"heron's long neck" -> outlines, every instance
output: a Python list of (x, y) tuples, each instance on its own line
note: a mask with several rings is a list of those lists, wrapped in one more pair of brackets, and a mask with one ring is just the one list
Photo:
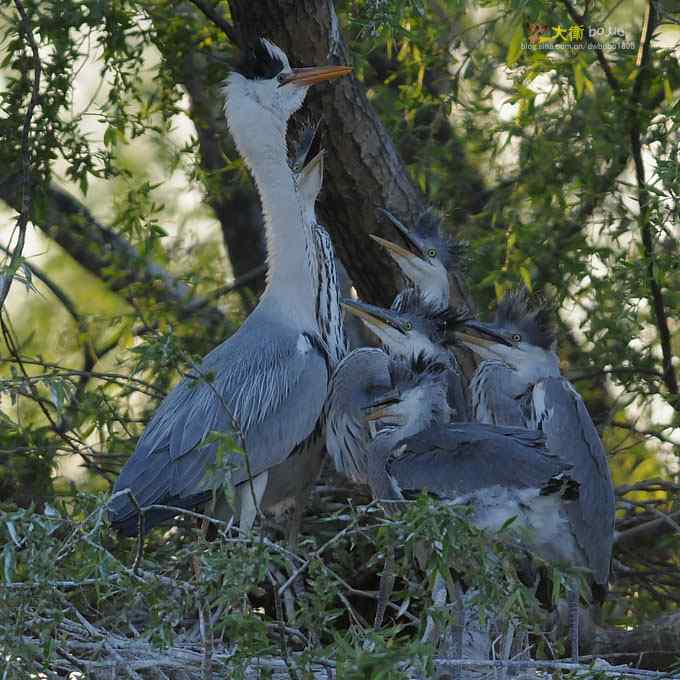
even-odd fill
[(308, 324), (314, 320), (315, 306), (315, 291), (313, 281), (312, 263), (315, 252), (314, 240), (310, 229), (305, 225), (301, 205), (287, 161), (285, 130), (282, 126), (264, 142), (260, 134), (257, 152), (252, 154), (244, 154), (256, 182), (262, 203), (266, 236), (268, 269), (266, 290), (262, 296), (268, 298), (274, 295), (282, 313), (287, 313), (290, 306), (290, 316)]

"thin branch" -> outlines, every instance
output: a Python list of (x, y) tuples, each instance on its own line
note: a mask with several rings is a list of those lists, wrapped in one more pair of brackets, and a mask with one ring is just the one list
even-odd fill
[(189, 0), (194, 5), (215, 25), (224, 33), (234, 45), (238, 46), (240, 42), (237, 37), (235, 28), (222, 17), (215, 8), (211, 6), (203, 0)]
[(595, 670), (596, 673), (606, 677), (624, 678), (628, 677), (653, 678), (660, 680), (670, 677), (667, 673), (638, 669), (625, 666), (597, 665), (593, 667), (584, 664), (562, 661), (529, 660), (525, 661), (501, 660), (485, 660), (449, 659), (436, 656), (433, 660), (435, 666), (458, 666), (488, 668), (513, 668), (519, 670), (539, 669), (550, 670), (581, 671), (590, 671)]
[(209, 292), (203, 297), (202, 301), (195, 306), (195, 309), (199, 309), (206, 305), (210, 304), (214, 300), (232, 292), (234, 292), (247, 285), (261, 276), (266, 272), (267, 264), (261, 264), (243, 275), (235, 279), (229, 284), (218, 288)]
[[(16, 225), (18, 236), (6, 273), (0, 277), (0, 313), (3, 308), (15, 274), (21, 260), (25, 241), (26, 231), (32, 204), (32, 182), (30, 132), (33, 115), (38, 100), (41, 72), (41, 64), (37, 45), (32, 32), (30, 21), (21, 0), (13, 0), (20, 17), (20, 29), (29, 45), (32, 51), (34, 76), (31, 97), (26, 112), (22, 132), (21, 150), (22, 172), (20, 194), (21, 192), (21, 205)], [(26, 77), (26, 71), (22, 74)]]
[[(231, 324), (221, 310), (193, 295), (192, 289), (157, 264), (146, 259), (125, 239), (110, 228), (97, 221), (88, 208), (67, 192), (53, 185), (44, 188), (42, 196), (44, 210), (37, 214), (33, 208), (30, 219), (82, 266), (104, 282), (113, 292), (120, 292), (128, 303), (134, 304), (142, 289), (142, 296), (168, 304), (174, 310), (178, 319), (199, 319), (210, 328), (222, 331)], [(20, 202), (20, 183), (15, 175), (0, 183), (0, 198), (16, 209)]]
[(623, 423), (614, 421), (609, 424), (614, 427), (627, 430), (636, 435), (644, 437), (653, 437), (661, 441), (677, 447), (678, 442), (663, 434), (662, 431), (636, 428), (634, 424)]
[[(279, 589), (279, 595), (283, 594), (300, 575), (304, 572), (314, 559), (318, 559), (323, 552), (351, 531), (356, 526), (357, 518), (323, 544), (307, 559), (303, 563), (288, 579)], [(374, 501), (362, 509), (363, 513), (367, 512), (378, 503)]]
[[(30, 271), (31, 275), (41, 281), (48, 289), (61, 303), (66, 310), (76, 323), (80, 326), (85, 322), (77, 310), (75, 304), (63, 289), (43, 271), (35, 265), (25, 261), (22, 265)], [(0, 243), (0, 250), (14, 258), (16, 251), (10, 249), (4, 245)]]
[(661, 379), (664, 377), (657, 371), (643, 368), (629, 367), (631, 368), (623, 367), (622, 368), (604, 369), (576, 374), (568, 378), (572, 381), (586, 380), (605, 375), (643, 375), (652, 378)]
[[(65, 368), (57, 364), (49, 362), (32, 360), (24, 357), (19, 357), (22, 363), (26, 365), (39, 366), (46, 369), (50, 368), (58, 371), (47, 374), (47, 377), (67, 377), (74, 376), (92, 378), (98, 379), (117, 384), (122, 387), (130, 387), (130, 384), (134, 385), (134, 391), (140, 392), (146, 395), (157, 399), (161, 399), (166, 396), (165, 392), (157, 388), (152, 384), (137, 378), (116, 373), (110, 372), (84, 371), (75, 369)], [(0, 358), (0, 364), (7, 363), (18, 363), (16, 358), (10, 359)], [(30, 376), (27, 380), (37, 380), (46, 376)]]
[(653, 478), (631, 484), (620, 485), (616, 487), (615, 491), (618, 497), (633, 492), (643, 491), (647, 492), (666, 491), (670, 493), (676, 493), (680, 492), (680, 485), (668, 480), (657, 478)]
[[(656, 17), (653, 1), (648, 0), (640, 49), (638, 56), (639, 68), (632, 90), (629, 111), (629, 140), (635, 168), (639, 209), (638, 221), (646, 265), (646, 279), (650, 290), (651, 304), (653, 309), (662, 352), (662, 363), (664, 384), (671, 395), (678, 396), (678, 383), (673, 364), (673, 355), (670, 334), (664, 300), (656, 271), (655, 251), (650, 214), (650, 198), (647, 190), (641, 138), (642, 133), (640, 116), (644, 93), (651, 70), (650, 58), (651, 52), (651, 43), (656, 23)], [(676, 398), (672, 404), (676, 410), (680, 410), (680, 404)]]
[[(615, 94), (619, 94), (621, 90), (620, 84), (616, 78), (606, 57), (601, 49), (597, 48), (595, 51), (597, 59), (605, 75), (607, 81), (610, 87)], [(562, 0), (571, 18), (577, 25), (585, 27), (586, 22), (586, 18), (577, 11), (570, 0)]]
[[(72, 414), (74, 407), (80, 400), (90, 378), (90, 372), (102, 355), (117, 345), (118, 337), (109, 343), (103, 352), (95, 350), (88, 336), (88, 327), (85, 320), (78, 311), (75, 304), (63, 289), (38, 267), (24, 261), (24, 265), (34, 277), (41, 281), (60, 302), (78, 326), (79, 332), (87, 337), (83, 345), (83, 372), (79, 380), (74, 394), (66, 411)], [(68, 417), (64, 416), (59, 424), (59, 429), (64, 432), (67, 428)], [(12, 252), (0, 243), (0, 249), (6, 253)]]
[(655, 520), (650, 521), (621, 532), (616, 532), (614, 540), (615, 544), (619, 547), (631, 544), (638, 544), (640, 541), (652, 538), (657, 538), (667, 534), (676, 532), (680, 533), (680, 528), (675, 520), (680, 519), (680, 511), (668, 515), (664, 515)]

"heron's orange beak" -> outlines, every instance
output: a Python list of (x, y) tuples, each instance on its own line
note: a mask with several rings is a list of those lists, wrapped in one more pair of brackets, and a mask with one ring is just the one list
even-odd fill
[(282, 79), (279, 86), (282, 86), (290, 83), (300, 86), (308, 86), (342, 77), (352, 72), (352, 67), (332, 65), (332, 66), (305, 67), (292, 69), (291, 73)]

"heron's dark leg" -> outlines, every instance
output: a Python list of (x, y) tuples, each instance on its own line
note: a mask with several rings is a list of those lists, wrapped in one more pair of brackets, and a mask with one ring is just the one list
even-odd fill
[(383, 571), (380, 577), (378, 593), (377, 607), (374, 622), (374, 628), (379, 629), (382, 625), (386, 609), (390, 599), (393, 590), (395, 579), (395, 551), (393, 543), (390, 541), (385, 552), (384, 566)]
[(288, 519), (287, 543), (290, 550), (294, 551), (296, 547), (302, 524), (304, 509), (310, 493), (310, 489), (303, 489), (296, 494), (293, 506), (293, 510)]
[(579, 591), (577, 583), (570, 583), (567, 589), (568, 620), (569, 624), (571, 648), (572, 659), (575, 663), (579, 663)]

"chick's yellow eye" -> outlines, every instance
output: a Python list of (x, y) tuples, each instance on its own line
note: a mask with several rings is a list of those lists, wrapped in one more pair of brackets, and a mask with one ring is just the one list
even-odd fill
[(520, 342), (522, 339), (521, 335), (517, 333), (513, 333), (511, 336), (511, 340), (514, 342)]
[(403, 329), (406, 331), (411, 331), (413, 328), (413, 324), (410, 322), (408, 321), (403, 324)]
[(433, 248), (430, 248), (427, 252), (428, 257), (433, 258), (437, 256), (437, 250)]

